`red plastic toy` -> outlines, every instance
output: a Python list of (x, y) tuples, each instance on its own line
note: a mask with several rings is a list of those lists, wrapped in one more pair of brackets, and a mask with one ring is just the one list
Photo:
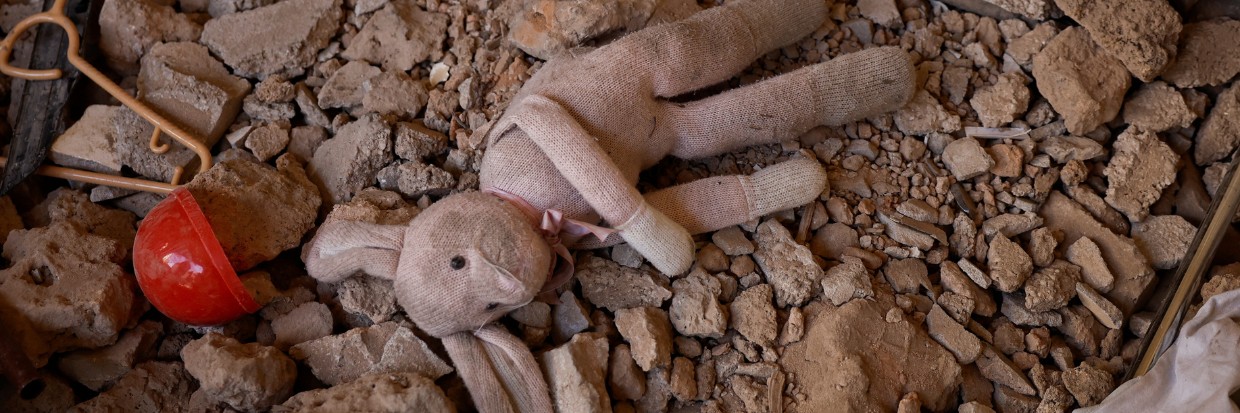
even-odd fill
[(149, 212), (138, 229), (133, 256), (135, 274), (138, 282), (147, 299), (161, 312), (174, 320), (193, 325), (216, 325), (226, 323), (246, 314), (257, 311), (260, 307), (243, 285), (230, 263), (205, 216), (190, 192), (184, 188), (177, 188)]

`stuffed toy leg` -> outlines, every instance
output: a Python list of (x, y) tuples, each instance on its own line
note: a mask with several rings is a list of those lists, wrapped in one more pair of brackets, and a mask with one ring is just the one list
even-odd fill
[(416, 326), (442, 340), (480, 412), (551, 412), (553, 406), (540, 370), (528, 348), (493, 321), (559, 285), (573, 271), (570, 249), (627, 242), (662, 272), (673, 275), (687, 271), (695, 255), (692, 234), (712, 231), (812, 201), (826, 189), (826, 174), (818, 160), (797, 159), (767, 167), (751, 175), (713, 177), (641, 195), (635, 188), (639, 173), (668, 155), (684, 158), (710, 157), (747, 146), (774, 143), (795, 138), (816, 125), (837, 125), (899, 108), (913, 95), (915, 76), (907, 54), (896, 48), (878, 48), (851, 54), (689, 103), (676, 103), (669, 99), (728, 80), (765, 53), (794, 42), (818, 28), (827, 16), (823, 0), (738, 1), (703, 11), (683, 21), (648, 28), (591, 51), (574, 50), (550, 60), (524, 86), (489, 133), (480, 171), (480, 191), (452, 195), (437, 201), (405, 226), (381, 226), (329, 221), (302, 252), (309, 274), (330, 283), (361, 272), (393, 280), (399, 302)]

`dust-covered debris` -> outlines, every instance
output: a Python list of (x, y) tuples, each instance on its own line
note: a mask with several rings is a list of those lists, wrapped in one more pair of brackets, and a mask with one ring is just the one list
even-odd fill
[(982, 350), (982, 343), (976, 336), (955, 320), (950, 317), (940, 306), (935, 305), (926, 318), (928, 334), (954, 354), (960, 364), (969, 364), (976, 360)]
[[(189, 132), (203, 144), (209, 147), (215, 144), (232, 123), (241, 108), (242, 101), (251, 88), (249, 82), (230, 74), (223, 64), (210, 55), (207, 48), (192, 42), (177, 42), (154, 45), (142, 58), (138, 81), (138, 98), (147, 104), (159, 108), (161, 114)], [(139, 138), (149, 140), (149, 133)]]
[(331, 138), (321, 144), (308, 164), (307, 173), (312, 181), (318, 185), (324, 202), (328, 204), (335, 204), (347, 201), (364, 188), (374, 184), (376, 173), (393, 160), (391, 129), (385, 122), (376, 116), (368, 116), (345, 125)]
[(1067, 248), (1065, 256), (1070, 262), (1080, 267), (1083, 281), (1094, 289), (1104, 292), (1109, 292), (1113, 286), (1115, 279), (1103, 258), (1099, 246), (1086, 236), (1081, 236)]
[(56, 364), (58, 370), (74, 380), (92, 390), (100, 391), (113, 384), (132, 369), (133, 364), (151, 359), (154, 355), (155, 345), (164, 332), (163, 325), (149, 320), (143, 322), (136, 327), (126, 332), (114, 343), (108, 346), (96, 349), (78, 351), (65, 354)]
[(288, 350), (293, 359), (305, 364), (316, 377), (326, 383), (333, 385), (349, 382), (369, 374), (380, 373), (410, 372), (432, 378), (438, 378), (454, 370), (430, 350), (426, 343), (415, 335), (411, 330), (394, 322), (386, 322), (370, 327), (353, 329), (341, 334), (328, 336), (296, 345)]
[(212, 19), (203, 26), (201, 42), (239, 75), (254, 78), (261, 78), (274, 74), (298, 75), (304, 73), (306, 67), (315, 62), (316, 56), (330, 41), (339, 29), (343, 13), (340, 0), (289, 0), (242, 12), (229, 14)]
[(575, 277), (581, 284), (583, 297), (595, 305), (613, 311), (628, 308), (646, 306), (660, 306), (663, 302), (672, 297), (672, 292), (656, 278), (657, 274), (645, 269), (624, 267), (613, 261), (593, 256), (587, 256), (577, 261)]
[(1194, 148), (1194, 159), (1198, 165), (1205, 165), (1212, 162), (1224, 159), (1233, 152), (1240, 143), (1240, 87), (1239, 82), (1218, 95), (1214, 106), (1198, 132)]
[(994, 85), (978, 90), (970, 101), (970, 105), (977, 111), (978, 116), (984, 127), (996, 127), (1003, 126), (1017, 119), (1027, 111), (1031, 95), (1029, 89), (1025, 86), (1027, 79), (1024, 74), (1014, 73), (1004, 73)]
[(815, 290), (815, 285), (824, 275), (821, 267), (814, 261), (813, 254), (805, 247), (794, 242), (791, 233), (781, 224), (774, 220), (767, 220), (758, 226), (755, 237), (757, 248), (753, 255), (755, 261), (761, 269), (767, 281), (774, 288), (776, 303), (779, 307), (800, 306), (810, 299)]
[(1087, 362), (1072, 369), (1063, 372), (1062, 376), (1064, 384), (1076, 399), (1080, 406), (1085, 407), (1091, 406), (1101, 402), (1110, 391), (1114, 389), (1115, 385), (1111, 374)]
[(120, 411), (133, 412), (157, 412), (173, 410), (182, 411), (188, 407), (187, 403), (196, 388), (194, 380), (180, 362), (166, 362), (150, 361), (136, 366), (126, 374), (113, 386), (98, 396), (75, 406), (67, 411), (77, 413), (110, 412)]
[(99, 47), (106, 58), (110, 67), (123, 73), (131, 74), (137, 72), (139, 60), (155, 45), (166, 42), (196, 42), (203, 30), (202, 26), (184, 14), (178, 13), (168, 4), (159, 1), (137, 0), (115, 0), (104, 3), (99, 15)]
[(1160, 215), (1148, 217), (1145, 221), (1133, 223), (1132, 234), (1133, 238), (1142, 252), (1150, 259), (1151, 265), (1159, 269), (1172, 269), (1177, 267), (1185, 255), (1198, 229), (1180, 215)]
[(1183, 94), (1162, 81), (1155, 81), (1141, 86), (1128, 100), (1124, 105), (1122, 115), (1124, 122), (1142, 129), (1157, 133), (1176, 127), (1188, 127), (1197, 117), (1188, 107)]
[(269, 347), (256, 343), (243, 344), (234, 339), (215, 333), (211, 333), (186, 345), (181, 353), (187, 371), (198, 381), (205, 396), (213, 402), (226, 404), (234, 409), (245, 411), (265, 410), (287, 399), (291, 394), (297, 373), (296, 365), (288, 356), (273, 347)]
[(274, 346), (279, 349), (285, 350), (292, 346), (308, 341), (318, 339), (330, 335), (332, 331), (332, 321), (330, 309), (324, 304), (316, 302), (308, 302), (300, 305), (289, 312), (271, 320), (271, 328), (274, 335)]
[(772, 346), (777, 336), (778, 327), (776, 311), (772, 304), (773, 300), (773, 290), (769, 284), (762, 284), (750, 288), (740, 293), (734, 301), (730, 304), (731, 326), (747, 339), (761, 346)]
[(959, 116), (949, 112), (938, 102), (934, 96), (924, 90), (918, 92), (906, 106), (896, 112), (894, 116), (894, 120), (897, 127), (901, 132), (911, 135), (923, 135), (935, 132), (951, 133), (961, 129), (961, 120)]
[(987, 172), (995, 165), (994, 161), (977, 140), (971, 137), (965, 137), (954, 141), (945, 148), (942, 155), (943, 162), (958, 180), (967, 180)]
[(1205, 86), (1216, 86), (1225, 83), (1240, 72), (1240, 32), (1240, 20), (1226, 19), (1212, 20), (1185, 24), (1179, 40), (1180, 46), (1176, 60), (1163, 74), (1163, 78), (1181, 88)]
[(1149, 206), (1158, 200), (1163, 190), (1175, 180), (1178, 168), (1179, 156), (1154, 133), (1133, 128), (1129, 128), (1117, 138), (1114, 144), (1115, 152), (1104, 172), (1109, 182), (1105, 198), (1106, 202), (1125, 214), (1132, 221), (1143, 221), (1148, 214)]
[(1081, 206), (1060, 193), (1052, 192), (1040, 211), (1048, 227), (1064, 233), (1063, 243), (1070, 246), (1082, 237), (1087, 237), (1097, 245), (1107, 266), (1114, 276), (1114, 287), (1105, 295), (1127, 314), (1131, 314), (1141, 297), (1151, 285), (1154, 274), (1145, 256), (1141, 253), (1132, 239), (1116, 234), (1099, 223)]
[(1153, 81), (1175, 57), (1177, 40), (1182, 29), (1181, 18), (1168, 2), (1157, 0), (1139, 0), (1120, 3), (1083, 0), (1056, 0), (1057, 5), (1069, 16), (1082, 25), (1106, 52), (1122, 61), (1134, 76), (1145, 82)]
[(356, 380), (325, 389), (310, 390), (296, 394), (282, 404), (272, 408), (272, 412), (326, 413), (348, 411), (399, 412), (447, 412), (455, 410), (454, 405), (434, 381), (416, 373), (397, 372), (393, 373), (378, 373), (361, 377)]
[(625, 344), (619, 344), (612, 348), (608, 363), (608, 378), (607, 382), (611, 397), (617, 400), (636, 400), (641, 398), (646, 391), (646, 377), (633, 358), (629, 345)]
[(868, 298), (874, 294), (870, 278), (870, 274), (866, 267), (858, 260), (848, 259), (830, 269), (822, 279), (823, 297), (833, 304), (838, 306), (858, 298)]
[(1032, 73), (1039, 85), (1056, 85), (1050, 88), (1045, 87), (1038, 89), (1057, 112), (1062, 114), (1068, 131), (1074, 134), (1087, 134), (1115, 117), (1121, 108), (1124, 96), (1130, 85), (1130, 75), (1122, 63), (1096, 44), (1086, 30), (1078, 27), (1069, 27), (1058, 34), (1035, 56)]
[(1108, 328), (1113, 329), (1118, 329), (1123, 326), (1124, 316), (1117, 307), (1091, 287), (1084, 283), (1077, 282), (1075, 286), (1076, 294), (1082, 303), (1097, 319), (1101, 323)]
[(57, 139), (52, 143), (48, 156), (49, 160), (59, 165), (99, 172), (112, 173), (119, 173), (122, 165), (114, 147), (115, 141), (112, 117), (117, 110), (117, 106), (99, 105), (92, 105), (87, 107), (81, 118), (71, 126)]
[(575, 336), (568, 342), (543, 354), (541, 358), (543, 367), (546, 372), (547, 384), (557, 411), (570, 412), (603, 412), (609, 410), (611, 402), (605, 382), (607, 374), (609, 350), (606, 338), (597, 333), (583, 333)]
[[(674, 296), (668, 311), (671, 323), (677, 332), (687, 336), (718, 338), (722, 337), (728, 325), (728, 312), (718, 300), (723, 291), (720, 280), (697, 269), (691, 272), (688, 276), (675, 280), (672, 286)], [(658, 306), (663, 300), (659, 300), (651, 306)]]
[(1019, 245), (1000, 234), (994, 236), (988, 247), (987, 258), (987, 264), (991, 270), (989, 274), (993, 279), (998, 289), (1005, 292), (1013, 292), (1022, 286), (1032, 273), (1033, 267), (1031, 258)]
[(671, 362), (672, 342), (672, 329), (666, 312), (656, 307), (638, 307), (615, 311), (615, 322), (617, 330), (630, 345), (634, 359), (643, 370), (649, 372), (653, 369), (669, 367)]
[(414, 1), (390, 1), (380, 10), (375, 12), (347, 46), (341, 56), (354, 61), (362, 61), (381, 66), (386, 70), (401, 72), (408, 71), (416, 64), (428, 59), (438, 59), (442, 56), (441, 45), (445, 37), (449, 19), (446, 15), (422, 10)]

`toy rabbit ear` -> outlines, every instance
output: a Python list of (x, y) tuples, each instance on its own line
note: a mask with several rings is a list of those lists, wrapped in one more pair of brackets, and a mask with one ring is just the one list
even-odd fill
[(320, 281), (335, 283), (361, 271), (373, 276), (394, 280), (404, 237), (406, 226), (383, 225), (341, 220), (327, 222), (321, 226), (315, 236), (305, 247), (302, 258), (310, 275)]

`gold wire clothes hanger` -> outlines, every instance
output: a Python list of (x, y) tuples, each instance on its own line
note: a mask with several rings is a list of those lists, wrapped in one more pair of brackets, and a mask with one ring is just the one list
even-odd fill
[[(165, 133), (197, 154), (200, 161), (198, 172), (206, 171), (212, 164), (212, 157), (209, 149), (192, 135), (130, 95), (79, 55), (80, 38), (76, 26), (64, 13), (67, 0), (57, 0), (49, 10), (27, 17), (19, 22), (0, 44), (0, 73), (13, 77), (28, 80), (55, 80), (63, 76), (60, 69), (34, 69), (13, 67), (9, 62), (15, 44), (29, 28), (42, 23), (56, 24), (66, 31), (68, 40), (67, 55), (69, 62), (91, 80), (155, 127), (148, 145), (149, 149), (158, 154), (166, 153), (170, 148), (169, 143), (160, 143), (160, 135)], [(181, 166), (175, 167), (172, 179), (168, 183), (54, 166), (41, 166), (34, 172), (41, 175), (95, 184), (166, 194), (179, 186), (184, 170)], [(6, 158), (0, 157), (0, 166), (6, 162)]]

